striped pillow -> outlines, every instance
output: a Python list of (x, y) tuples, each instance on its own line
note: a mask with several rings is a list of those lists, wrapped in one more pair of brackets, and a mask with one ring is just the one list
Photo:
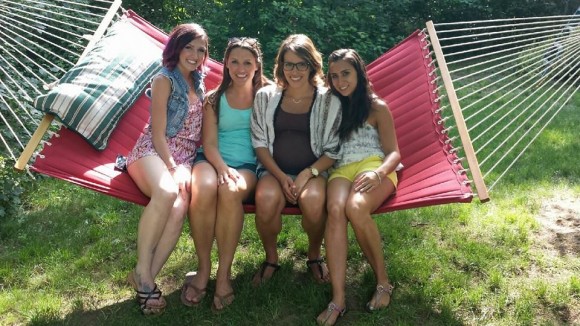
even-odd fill
[(36, 98), (34, 104), (38, 110), (56, 115), (68, 128), (77, 132), (99, 151), (106, 148), (110, 135), (123, 115), (133, 104), (141, 94), (152, 78), (161, 68), (161, 55), (162, 49), (149, 38), (141, 30), (123, 19), (114, 23), (109, 29), (107, 33), (83, 59), (62, 77), (56, 87), (47, 94)]

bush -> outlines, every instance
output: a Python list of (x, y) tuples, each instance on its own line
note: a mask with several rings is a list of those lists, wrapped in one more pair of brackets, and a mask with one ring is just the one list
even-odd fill
[(12, 216), (17, 212), (20, 207), (20, 197), (24, 190), (22, 184), (26, 183), (29, 176), (24, 173), (18, 172), (12, 168), (12, 167), (4, 157), (0, 156), (0, 218)]

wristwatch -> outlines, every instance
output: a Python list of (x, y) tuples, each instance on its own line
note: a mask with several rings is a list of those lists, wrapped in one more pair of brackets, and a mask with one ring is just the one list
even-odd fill
[(309, 168), (311, 173), (313, 177), (317, 177), (319, 176), (319, 172), (318, 169), (314, 168), (316, 167), (310, 166)]

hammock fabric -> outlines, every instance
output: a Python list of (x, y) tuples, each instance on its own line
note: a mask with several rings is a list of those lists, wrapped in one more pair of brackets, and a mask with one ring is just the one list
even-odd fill
[[(401, 43), (368, 65), (368, 73), (376, 92), (386, 100), (394, 116), (398, 140), (404, 167), (399, 173), (399, 184), (397, 193), (386, 200), (376, 213), (441, 204), (471, 201), (473, 196), (465, 173), (450, 144), (446, 143), (447, 137), (440, 122), (440, 116), (436, 111), (439, 107), (430, 56), (424, 48), (426, 44), (421, 33), (416, 31)], [(33, 171), (64, 180), (124, 200), (146, 206), (149, 199), (143, 195), (127, 173), (116, 170), (114, 164), (117, 154), (127, 155), (148, 122), (150, 100), (143, 94), (121, 120), (111, 137), (105, 150), (98, 152), (76, 133), (63, 127), (47, 141), (31, 167)], [(130, 10), (125, 13), (125, 18), (163, 46), (168, 36)], [(209, 60), (210, 72), (205, 81), (208, 90), (216, 87), (221, 79), (222, 64)], [(285, 207), (284, 214), (295, 215), (300, 214), (299, 207)], [(255, 213), (255, 205), (244, 205), (246, 213)]]

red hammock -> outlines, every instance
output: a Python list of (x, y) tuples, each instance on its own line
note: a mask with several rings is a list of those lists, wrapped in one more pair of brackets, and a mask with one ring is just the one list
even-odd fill
[[(466, 175), (459, 172), (463, 169), (450, 145), (446, 144), (447, 136), (442, 132), (444, 125), (439, 123), (441, 116), (435, 111), (440, 107), (436, 101), (435, 83), (431, 83), (435, 77), (430, 66), (431, 58), (423, 48), (426, 44), (418, 30), (395, 47), (368, 65), (369, 76), (377, 93), (386, 100), (393, 114), (404, 169), (399, 172), (399, 184), (397, 193), (389, 198), (375, 213), (440, 204), (471, 201), (473, 196)], [(31, 167), (34, 171), (71, 182), (90, 189), (137, 204), (146, 205), (150, 199), (143, 195), (126, 172), (115, 171), (114, 164), (117, 154), (125, 155), (130, 151), (143, 130), (149, 117), (149, 99), (143, 94), (122, 119), (111, 136), (108, 147), (102, 151), (97, 151), (76, 133), (63, 127), (45, 145)], [(162, 45), (168, 36), (130, 10), (124, 14), (129, 21)], [(210, 73), (205, 80), (207, 90), (216, 87), (221, 79), (222, 64), (209, 60)], [(301, 214), (298, 207), (286, 207), (283, 214)], [(255, 213), (255, 205), (245, 205), (245, 212)]]

